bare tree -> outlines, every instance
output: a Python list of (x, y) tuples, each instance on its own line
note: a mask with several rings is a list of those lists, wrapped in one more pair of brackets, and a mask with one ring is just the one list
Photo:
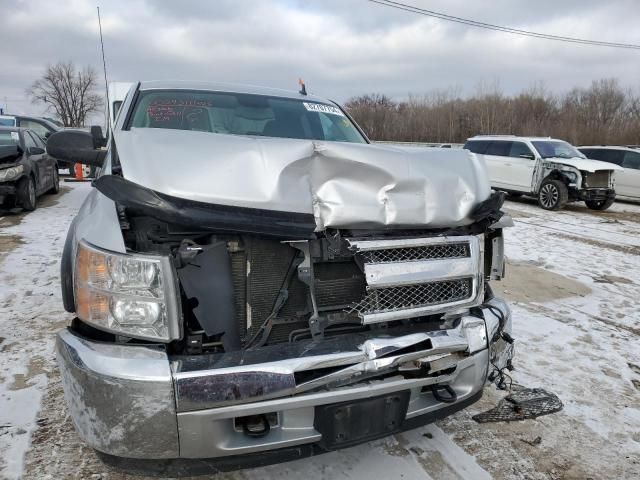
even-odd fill
[(94, 92), (97, 82), (96, 72), (90, 65), (78, 71), (72, 62), (60, 62), (54, 65), (48, 65), (42, 78), (37, 80), (27, 89), (27, 93), (31, 98), (33, 103), (44, 103), (48, 109), (53, 109), (64, 125), (70, 127), (78, 127), (85, 126), (85, 122), (89, 114), (98, 110), (102, 104), (102, 97)]
[(551, 93), (543, 83), (537, 83), (517, 95), (504, 95), (498, 81), (479, 85), (474, 95), (461, 99), (460, 89), (436, 90), (423, 95), (410, 94), (406, 100), (397, 102), (383, 94), (362, 95), (347, 102), (346, 107), (372, 140), (440, 142), (464, 142), (466, 138), (480, 133), (491, 134), (546, 135), (561, 138), (576, 144), (640, 144), (640, 97), (632, 90), (624, 90), (614, 78), (594, 81), (588, 88), (575, 88), (564, 94), (556, 95)]

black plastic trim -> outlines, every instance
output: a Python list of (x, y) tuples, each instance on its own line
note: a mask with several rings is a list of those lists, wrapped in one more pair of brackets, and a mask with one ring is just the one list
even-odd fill
[(315, 222), (312, 214), (288, 212), (212, 204), (179, 198), (160, 193), (115, 175), (103, 175), (94, 181), (93, 185), (103, 194), (121, 205), (162, 221), (193, 228), (199, 231), (250, 233), (289, 239), (314, 239)]
[(67, 312), (74, 313), (75, 311), (75, 305), (73, 289), (73, 261), (72, 256), (75, 225), (77, 217), (75, 217), (68, 230), (61, 259), (60, 269), (61, 281), (62, 299), (64, 308)]

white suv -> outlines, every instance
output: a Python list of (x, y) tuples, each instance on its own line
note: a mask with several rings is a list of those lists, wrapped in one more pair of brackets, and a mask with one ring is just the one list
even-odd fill
[(614, 202), (615, 196), (613, 172), (622, 168), (609, 163), (588, 159), (574, 147), (566, 142), (548, 137), (522, 137), (507, 135), (509, 136), (478, 136), (468, 139), (464, 148), (483, 157), (487, 166), (492, 187), (506, 192), (515, 196), (528, 195), (537, 197), (541, 207), (548, 210), (559, 210), (569, 201), (584, 201), (588, 208), (596, 210), (605, 210)]

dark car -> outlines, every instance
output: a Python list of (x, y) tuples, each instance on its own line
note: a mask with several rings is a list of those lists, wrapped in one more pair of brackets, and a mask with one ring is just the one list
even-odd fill
[(0, 205), (7, 207), (20, 206), (26, 210), (35, 210), (38, 196), (45, 193), (57, 193), (59, 189), (58, 162), (47, 154), (44, 140), (32, 131), (28, 129), (17, 127), (0, 127)]

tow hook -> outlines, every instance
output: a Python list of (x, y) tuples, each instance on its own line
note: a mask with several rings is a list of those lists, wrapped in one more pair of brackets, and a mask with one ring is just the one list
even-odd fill
[[(441, 402), (446, 403), (455, 403), (457, 400), (457, 394), (450, 385), (431, 385), (431, 391), (435, 399)], [(447, 395), (442, 395), (443, 390)]]
[(244, 434), (250, 437), (258, 438), (266, 436), (270, 431), (270, 424), (268, 418), (264, 413), (259, 415), (255, 415), (238, 418), (237, 421), (242, 427)]

